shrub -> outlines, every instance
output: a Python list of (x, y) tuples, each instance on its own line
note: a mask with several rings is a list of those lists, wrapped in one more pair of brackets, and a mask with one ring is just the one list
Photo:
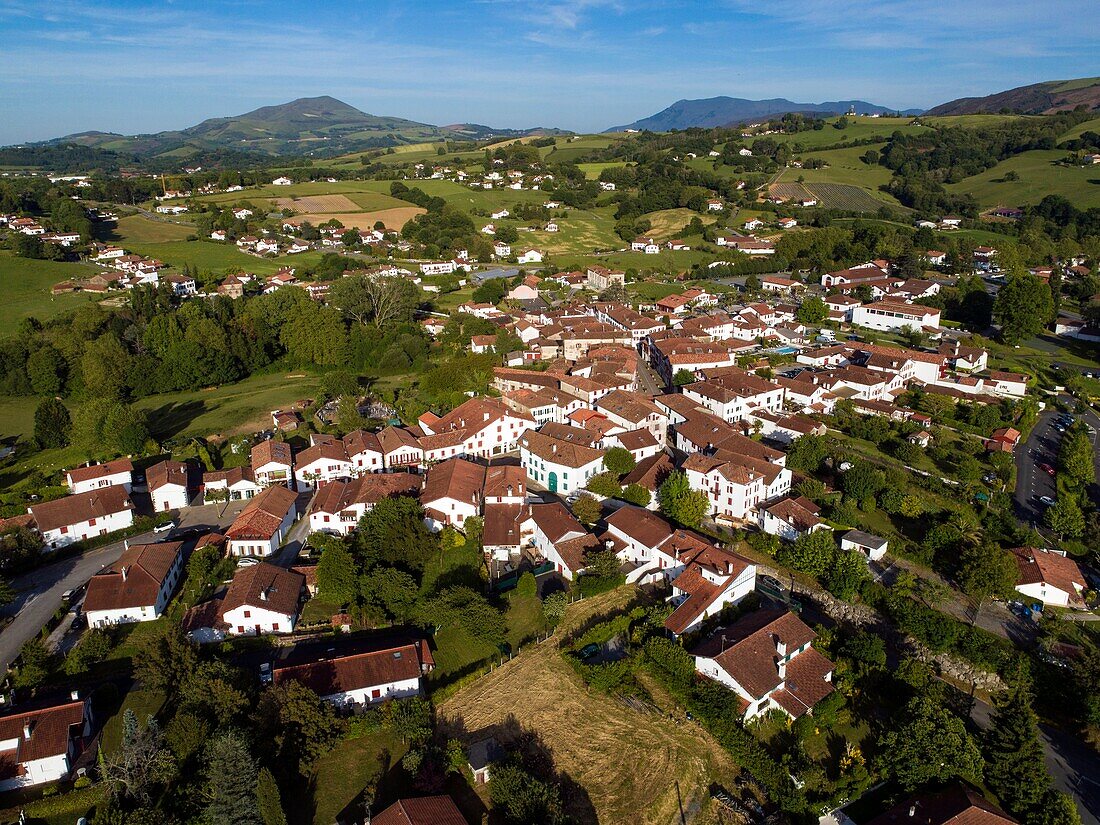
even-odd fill
[(601, 473), (590, 479), (586, 486), (593, 494), (607, 498), (610, 497), (618, 497), (622, 494), (622, 489), (617, 480), (617, 477), (610, 473)]

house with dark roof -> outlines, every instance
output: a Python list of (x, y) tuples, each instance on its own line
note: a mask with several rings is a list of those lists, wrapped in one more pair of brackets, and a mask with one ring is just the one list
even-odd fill
[(667, 454), (663, 451), (638, 461), (634, 469), (622, 478), (621, 482), (624, 487), (636, 484), (647, 490), (650, 494), (650, 501), (646, 509), (656, 510), (658, 506), (656, 494), (660, 485), (676, 467)]
[(164, 460), (150, 467), (146, 472), (147, 485), (154, 512), (162, 512), (187, 507), (190, 503), (189, 469), (186, 463), (168, 460)]
[(371, 818), (372, 825), (469, 825), (449, 795), (398, 800), (378, 814)]
[(369, 474), (343, 481), (335, 481), (320, 487), (309, 504), (308, 515), (311, 532), (322, 532), (346, 536), (355, 529), (364, 515), (383, 499), (403, 495), (415, 497), (420, 493), (423, 477), (414, 473)]
[(252, 469), (249, 465), (221, 471), (205, 472), (202, 478), (203, 501), (207, 504), (212, 502), (246, 500), (252, 498), (264, 488), (257, 483)]
[(53, 782), (68, 776), (77, 757), (85, 750), (92, 737), (92, 720), (89, 700), (79, 700), (74, 692), (72, 699), (56, 704), (39, 704), (32, 707), (20, 708), (0, 716), (0, 791), (4, 791)]
[(89, 580), (83, 608), (89, 627), (102, 627), (119, 624), (154, 620), (163, 613), (182, 575), (183, 563), (182, 542), (166, 542), (154, 544), (130, 545), (117, 561), (102, 569)]
[(773, 503), (758, 508), (758, 526), (765, 532), (776, 535), (783, 539), (793, 541), (802, 535), (821, 529), (829, 529), (827, 524), (820, 518), (820, 509), (810, 500), (802, 496), (788, 496)]
[(960, 782), (954, 782), (938, 793), (923, 793), (905, 800), (866, 822), (865, 825), (1018, 825), (1017, 821), (988, 800), (973, 788)]
[(188, 611), (183, 623), (183, 628), (188, 637), (201, 643), (219, 641), (231, 635), (255, 635), (292, 632), (297, 621), (301, 597), (305, 582), (303, 574), (262, 562), (255, 565), (238, 569), (224, 594), (200, 604)]
[(519, 439), (520, 461), (529, 479), (543, 486), (551, 492), (566, 494), (582, 488), (594, 476), (603, 471), (603, 451), (578, 442), (554, 437), (529, 428)]
[(850, 529), (841, 536), (840, 543), (841, 550), (852, 550), (860, 552), (869, 561), (877, 561), (883, 558), (888, 548), (888, 540), (856, 529)]
[(42, 536), (46, 547), (53, 549), (133, 526), (134, 506), (125, 487), (117, 485), (93, 490), (34, 505), (28, 508)]
[(253, 447), (251, 451), (251, 465), (255, 481), (263, 488), (275, 484), (280, 484), (292, 489), (294, 484), (293, 471), (293, 453), (290, 444), (271, 439), (261, 442)]
[(275, 685), (296, 681), (308, 687), (324, 700), (340, 707), (354, 708), (393, 699), (421, 695), (422, 680), (435, 666), (426, 639), (414, 642), (343, 653), (327, 648), (323, 651), (309, 653), (305, 661), (293, 655), (285, 662), (275, 664), (271, 672)]
[(587, 565), (587, 555), (600, 549), (600, 543), (594, 535), (590, 534), (560, 501), (543, 504), (532, 504), (529, 509), (532, 526), (532, 545), (538, 555), (554, 564), (556, 570), (564, 579), (573, 580)]
[(481, 514), (481, 500), (485, 477), (485, 467), (460, 458), (453, 458), (431, 466), (427, 472), (421, 500), (425, 513), (425, 524), (435, 533), (448, 526), (463, 530), (466, 519)]
[(277, 484), (267, 488), (250, 500), (226, 532), (229, 556), (267, 556), (275, 552), (281, 544), (287, 532), (297, 517), (296, 494), (282, 485)]
[(730, 626), (718, 628), (692, 651), (697, 672), (722, 684), (738, 695), (743, 719), (748, 720), (776, 708), (793, 719), (812, 712), (813, 706), (832, 691), (833, 663), (811, 646), (816, 634), (794, 614), (783, 610), (762, 609), (744, 615)]

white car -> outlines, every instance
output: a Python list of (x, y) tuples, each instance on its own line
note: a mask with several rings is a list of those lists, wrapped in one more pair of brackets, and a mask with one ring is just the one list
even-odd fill
[(153, 532), (161, 533), (162, 532), (169, 532), (174, 529), (178, 526), (178, 522), (174, 520), (158, 526), (153, 527)]
[(1046, 506), (1052, 506), (1055, 504), (1055, 500), (1049, 496), (1044, 495), (1039, 497), (1039, 501)]

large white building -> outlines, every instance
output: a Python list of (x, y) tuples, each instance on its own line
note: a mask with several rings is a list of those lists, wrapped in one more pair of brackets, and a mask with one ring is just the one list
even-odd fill
[(900, 332), (910, 327), (920, 330), (927, 328), (939, 328), (941, 315), (940, 310), (927, 306), (890, 301), (881, 301), (853, 308), (852, 314), (852, 324), (882, 331)]
[(416, 496), (421, 488), (423, 478), (415, 473), (397, 473), (365, 475), (345, 481), (336, 481), (319, 488), (310, 504), (308, 512), (310, 532), (322, 532), (346, 536), (356, 529), (364, 515), (373, 508), (376, 503), (384, 498), (401, 495)]
[(190, 503), (188, 468), (186, 463), (166, 460), (149, 468), (146, 473), (147, 484), (154, 512), (162, 512), (187, 507)]
[(123, 487), (128, 493), (131, 488), (134, 467), (130, 459), (119, 459), (114, 461), (98, 464), (93, 464), (75, 468), (66, 472), (66, 481), (71, 494), (75, 494), (87, 492), (97, 489), (113, 486)]
[(519, 442), (521, 464), (529, 479), (553, 492), (565, 495), (583, 488), (592, 477), (602, 472), (604, 452), (584, 444), (556, 438), (532, 429), (525, 432)]

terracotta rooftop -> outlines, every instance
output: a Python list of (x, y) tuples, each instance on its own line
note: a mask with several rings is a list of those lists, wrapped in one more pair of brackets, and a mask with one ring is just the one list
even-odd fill
[(89, 580), (83, 610), (87, 612), (124, 609), (155, 605), (162, 585), (181, 552), (182, 542), (167, 542), (155, 544), (131, 545), (115, 563), (102, 569)]

